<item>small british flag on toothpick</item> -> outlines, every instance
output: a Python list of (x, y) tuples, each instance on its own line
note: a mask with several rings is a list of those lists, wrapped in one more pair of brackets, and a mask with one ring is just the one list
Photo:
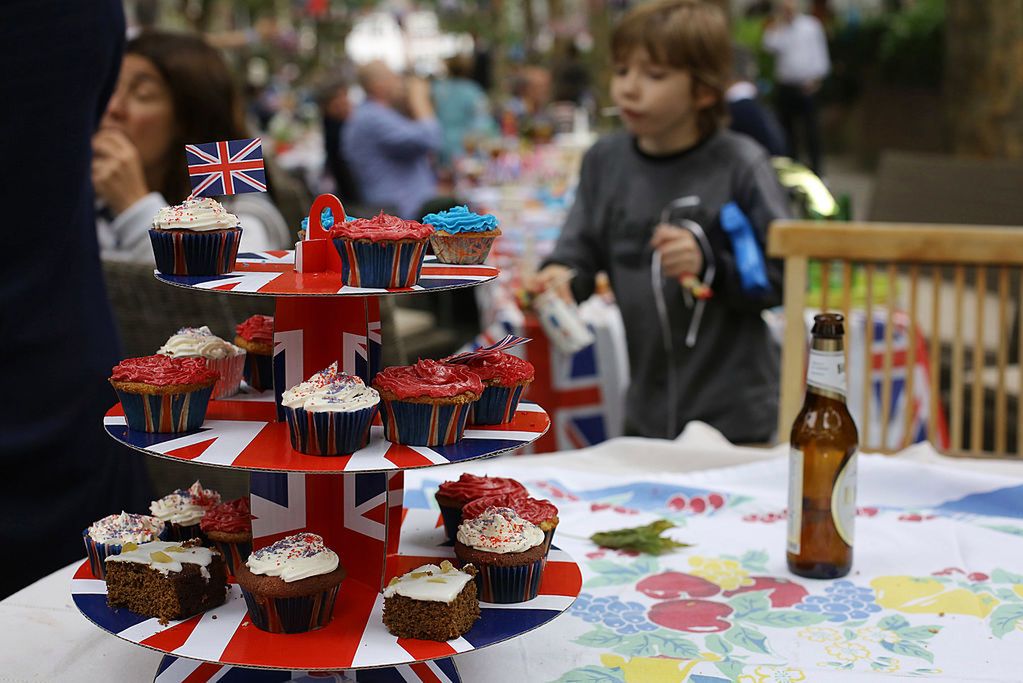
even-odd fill
[(186, 145), (185, 150), (189, 176), (193, 189), (190, 198), (267, 191), (266, 176), (260, 138), (245, 139)]

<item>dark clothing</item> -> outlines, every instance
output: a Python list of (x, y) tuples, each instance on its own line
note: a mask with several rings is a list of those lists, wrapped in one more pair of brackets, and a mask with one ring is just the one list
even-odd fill
[(71, 3), (48, 0), (22, 0), (0, 4), (0, 97), (6, 106), (0, 107), (0, 156), (19, 163), (0, 182), (0, 202), (5, 208), (7, 260), (0, 270), (0, 371), (5, 399), (0, 415), (0, 547), (26, 550), (20, 561), (8, 563), (0, 574), (0, 598), (85, 554), (80, 534), (92, 521), (122, 510), (145, 513), (150, 499), (143, 458), (105, 435), (102, 416), (116, 401), (107, 379), (120, 351), (99, 261), (91, 175), (91, 138), (117, 78), (126, 25), (120, 0)]
[[(574, 295), (582, 300), (592, 292), (594, 273), (607, 271), (624, 320), (631, 376), (626, 405), (626, 421), (645, 437), (675, 437), (690, 420), (701, 420), (713, 426), (734, 442), (764, 442), (774, 432), (778, 399), (779, 354), (762, 319), (761, 310), (781, 303), (782, 262), (767, 260), (771, 295), (755, 298), (743, 293), (730, 242), (718, 223), (721, 206), (734, 200), (751, 221), (761, 247), (766, 243), (767, 224), (788, 214), (785, 195), (763, 149), (744, 136), (721, 130), (687, 151), (662, 158), (642, 154), (629, 134), (616, 133), (599, 140), (584, 157), (576, 200), (550, 260), (573, 267), (579, 272), (573, 283)], [(700, 224), (708, 236), (718, 269), (694, 347), (686, 348), (685, 339), (693, 312), (685, 306), (679, 282), (665, 278), (660, 283), (667, 305), (673, 352), (670, 357), (663, 341), (651, 275), (653, 250), (648, 244), (666, 206), (683, 197), (695, 197), (699, 203), (684, 216)], [(674, 415), (670, 415), (668, 377), (674, 378), (678, 399)]]
[(810, 169), (818, 176), (822, 175), (821, 148), (816, 99), (813, 94), (808, 94), (802, 87), (779, 84), (777, 88), (777, 107), (780, 121), (788, 141), (788, 156), (795, 160), (800, 160), (801, 145), (805, 145)]
[(732, 131), (746, 135), (752, 138), (765, 148), (770, 156), (787, 156), (789, 153), (784, 132), (774, 114), (757, 100), (749, 97), (728, 102), (730, 121), (729, 127)]
[(323, 128), (326, 159), (326, 168), (335, 182), (335, 194), (347, 205), (358, 204), (361, 200), (359, 189), (355, 178), (342, 153), (343, 135), (345, 120), (339, 120), (325, 115), (323, 122)]

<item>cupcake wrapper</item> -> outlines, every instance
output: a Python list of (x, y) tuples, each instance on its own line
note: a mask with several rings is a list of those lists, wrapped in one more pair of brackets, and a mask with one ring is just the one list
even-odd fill
[(431, 244), (439, 262), (448, 264), (469, 265), (479, 265), (484, 263), (497, 236), (479, 237), (474, 237), (458, 235), (444, 236), (435, 234), (430, 237)]
[(429, 446), (448, 445), (459, 441), (462, 437), (472, 403), (445, 404), (417, 403), (393, 400), (381, 400), (381, 413), (386, 439), (394, 443), (417, 446)]
[(238, 392), (245, 368), (247, 354), (242, 348), (234, 355), (219, 359), (207, 358), (206, 363), (208, 367), (220, 373), (220, 378), (214, 386), (211, 398), (216, 399), (232, 396)]
[(335, 586), (329, 590), (310, 595), (291, 598), (275, 598), (257, 595), (244, 589), (242, 591), (252, 623), (259, 629), (273, 633), (300, 633), (319, 629), (330, 623), (339, 586)]
[(183, 432), (199, 429), (203, 423), (213, 386), (186, 393), (176, 394), (139, 394), (115, 390), (121, 403), (129, 429), (146, 432), (165, 433)]
[(162, 231), (153, 229), (149, 231), (157, 268), (161, 273), (171, 275), (219, 275), (234, 271), (242, 229), (241, 228), (211, 232), (194, 232), (183, 230)]
[(473, 404), (469, 420), (470, 424), (483, 425), (495, 425), (510, 422), (514, 415), (525, 385), (512, 386), (514, 387), (492, 386), (485, 387), (480, 399)]
[[(98, 543), (89, 536), (88, 529), (83, 530), (83, 539), (92, 573), (97, 579), (105, 580), (105, 558), (120, 554), (123, 546), (120, 544), (108, 544)], [(156, 538), (160, 540), (166, 540), (166, 529)]]
[(167, 521), (164, 533), (160, 536), (164, 540), (178, 542), (182, 542), (196, 538), (206, 540), (201, 530), (200, 524), (197, 522), (191, 525), (185, 526)]
[(546, 562), (546, 555), (541, 559), (526, 565), (506, 567), (490, 565), (477, 566), (478, 573), (475, 578), (480, 601), (501, 604), (518, 603), (530, 600), (537, 596)]
[(338, 238), (333, 240), (342, 262), (342, 282), (348, 286), (374, 288), (408, 288), (418, 283), (422, 265), (426, 252), (426, 240), (415, 242), (387, 242), (369, 243)]
[(440, 510), (443, 520), (446, 533), (449, 540), (453, 542), (456, 540), (457, 530), (462, 521), (462, 509), (454, 507), (440, 506)]
[(237, 567), (244, 564), (252, 550), (252, 546), (251, 542), (236, 543), (229, 543), (217, 541), (211, 541), (212, 545), (218, 550), (224, 558), (230, 574), (235, 575)]
[(334, 456), (353, 453), (367, 445), (371, 423), (378, 408), (374, 406), (350, 412), (309, 412), (302, 408), (283, 408), (288, 422), (293, 449), (305, 454), (319, 456)]
[(544, 554), (545, 560), (549, 553), (552, 546), (553, 540), (554, 535), (557, 527), (555, 526), (554, 528), (548, 531), (544, 531), (545, 538), (544, 539)]
[(245, 355), (243, 375), (247, 384), (253, 389), (257, 391), (264, 391), (273, 388), (273, 356), (253, 353), (246, 353)]

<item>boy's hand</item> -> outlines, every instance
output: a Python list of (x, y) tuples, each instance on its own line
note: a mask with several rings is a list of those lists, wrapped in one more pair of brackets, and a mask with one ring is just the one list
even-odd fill
[(692, 275), (699, 276), (703, 269), (703, 254), (694, 236), (687, 230), (670, 224), (662, 223), (656, 227), (650, 244), (660, 255), (663, 276), (670, 278), (680, 278), (685, 275)]
[(549, 290), (557, 296), (570, 303), (574, 302), (570, 287), (573, 272), (571, 268), (560, 264), (549, 264), (527, 281), (525, 285), (527, 290), (537, 295)]

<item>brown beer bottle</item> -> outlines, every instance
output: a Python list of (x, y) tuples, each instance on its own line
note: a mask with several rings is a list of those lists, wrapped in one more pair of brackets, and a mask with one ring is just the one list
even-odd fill
[(843, 316), (836, 314), (823, 314), (815, 316), (807, 375), (806, 397), (802, 408), (793, 425), (790, 443), (787, 561), (790, 571), (804, 577), (829, 579), (844, 576), (849, 572), (852, 562), (857, 470), (858, 431), (846, 406), (845, 359), (843, 349)]

